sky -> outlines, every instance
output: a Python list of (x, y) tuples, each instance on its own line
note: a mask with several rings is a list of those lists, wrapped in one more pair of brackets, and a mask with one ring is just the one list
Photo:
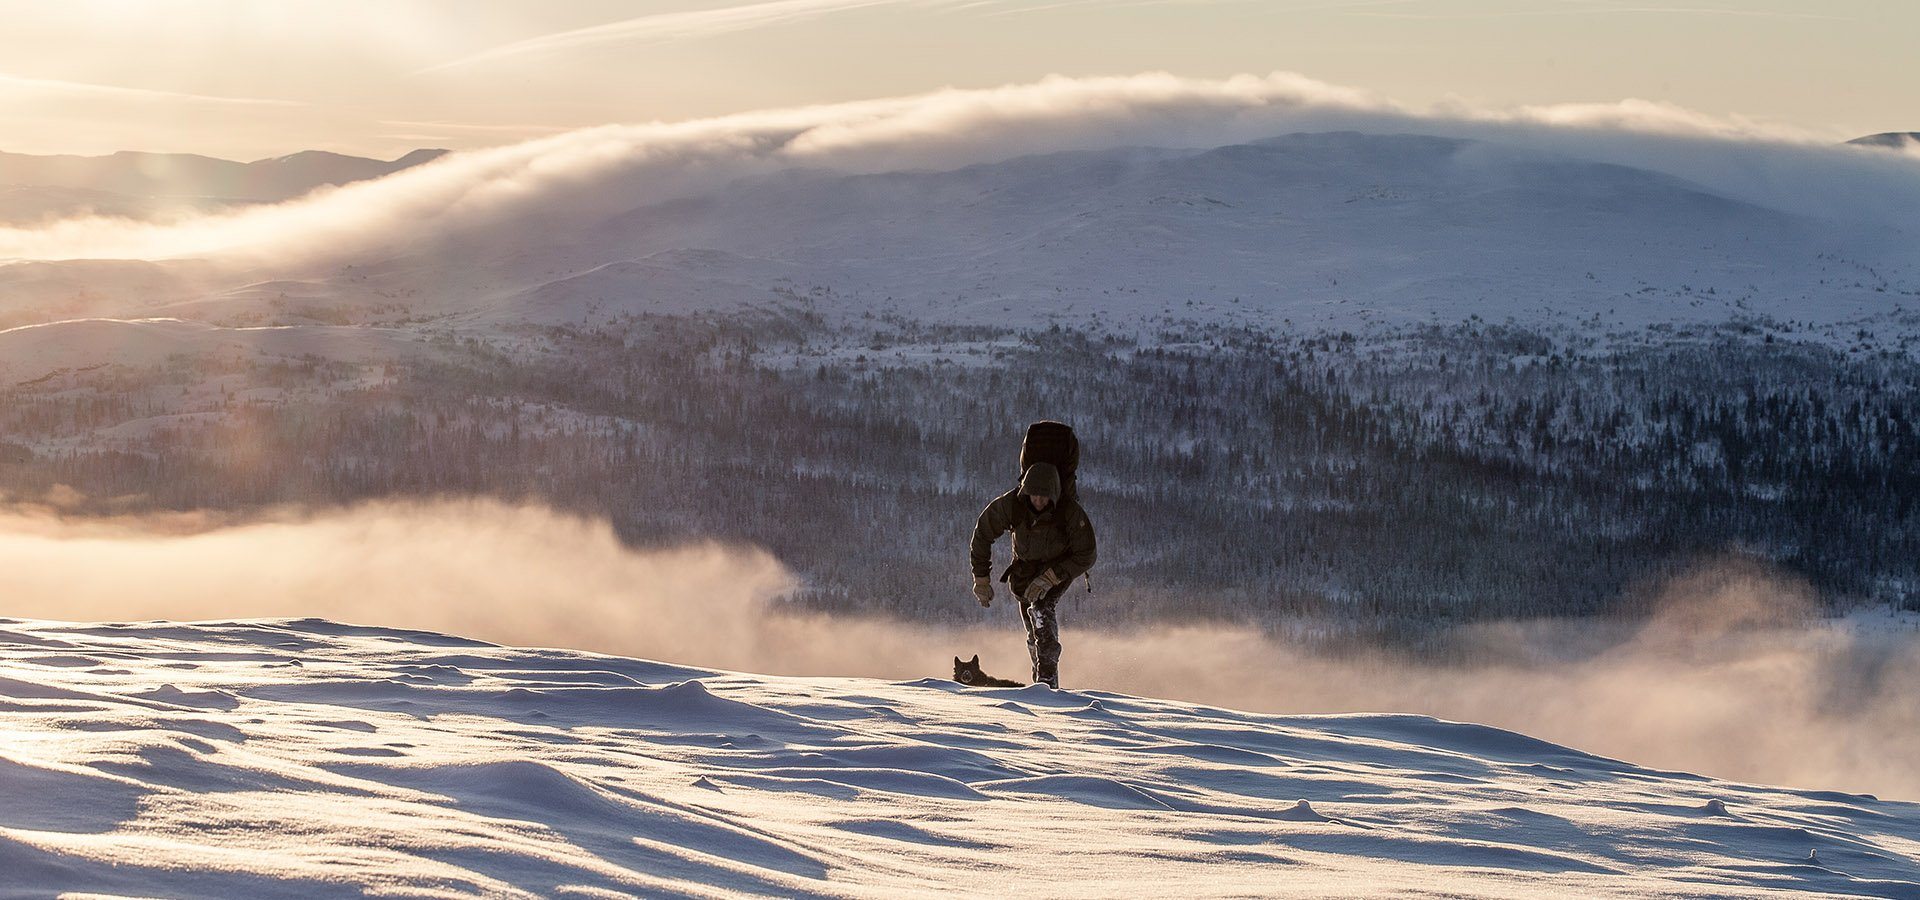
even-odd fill
[(1911, 38), (1920, 32), (1920, 4), (1907, 0), (957, 0), (546, 0), (61, 0), (0, 0), (0, 151), (97, 154), (132, 148), (253, 159), (313, 148), (389, 158), (416, 147), (489, 147), (593, 125), (687, 120), (734, 113), (1030, 82), (1055, 74), (1077, 77), (1166, 72), (1193, 79), (1290, 72), (1420, 108), (1504, 108), (1643, 100), (1838, 140), (1881, 131), (1920, 130), (1920, 80), (1911, 76)]

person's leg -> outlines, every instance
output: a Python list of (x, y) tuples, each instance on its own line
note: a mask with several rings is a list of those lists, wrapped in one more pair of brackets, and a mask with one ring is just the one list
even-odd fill
[(1058, 604), (1073, 582), (1058, 584), (1044, 596), (1038, 605), (1045, 612), (1035, 614), (1034, 641), (1036, 648), (1033, 654), (1035, 661), (1035, 681), (1045, 681), (1056, 690), (1059, 686), (1058, 673), (1058, 661), (1062, 650), (1059, 638)]
[(1028, 619), (1030, 654), (1033, 660), (1033, 681), (1047, 683), (1050, 687), (1058, 688), (1058, 664), (1061, 648), (1058, 637), (1057, 599), (1051, 594), (1032, 604)]
[[(1040, 600), (1030, 603), (1024, 599), (1020, 600), (1022, 617), (1026, 630), (1033, 681), (1045, 683), (1058, 689), (1058, 664), (1061, 648), (1058, 638), (1058, 602), (1073, 582), (1065, 582), (1055, 586)], [(1009, 570), (1009, 585), (1019, 598), (1047, 563), (1041, 562), (1018, 561)]]
[(1039, 665), (1039, 640), (1033, 607), (1023, 598), (1020, 602), (1021, 613), (1026, 632), (1026, 641), (1029, 652), (1030, 664), (1034, 671), (1038, 671)]
[(1019, 599), (1021, 614), (1025, 628), (1031, 666), (1037, 671), (1039, 664), (1039, 642), (1031, 606), (1023, 596), (1026, 590), (1045, 564), (1026, 560), (1016, 560), (1007, 570), (1007, 582), (1015, 598)]

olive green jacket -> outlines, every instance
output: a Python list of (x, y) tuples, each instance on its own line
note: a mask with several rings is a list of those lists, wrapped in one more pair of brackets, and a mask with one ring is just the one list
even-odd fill
[(1002, 534), (1011, 530), (1013, 555), (1016, 560), (1048, 563), (1057, 583), (1066, 583), (1090, 570), (1096, 559), (1095, 535), (1088, 516), (1076, 500), (1068, 499), (1053, 503), (1043, 512), (1036, 513), (1025, 496), (1016, 489), (998, 497), (988, 504), (979, 517), (972, 535), (970, 552), (972, 573), (977, 577), (991, 574), (991, 545)]

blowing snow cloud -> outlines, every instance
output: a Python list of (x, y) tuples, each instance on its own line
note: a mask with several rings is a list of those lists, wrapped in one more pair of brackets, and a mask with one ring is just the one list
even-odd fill
[(450, 157), (381, 179), (322, 191), (287, 203), (154, 223), (91, 216), (0, 232), (0, 258), (46, 259), (215, 257), (271, 268), (482, 235), (505, 228), (507, 236), (558, 223), (582, 224), (651, 202), (698, 194), (736, 178), (792, 167), (824, 167), (852, 173), (955, 167), (1036, 153), (1130, 146), (1209, 147), (1300, 131), (1349, 130), (1478, 138), (1673, 173), (1743, 200), (1816, 215), (1899, 225), (1914, 224), (1920, 204), (1920, 162), (1901, 154), (1831, 146), (1812, 135), (1640, 101), (1510, 109), (1452, 106), (1420, 110), (1374, 95), (1283, 72), (1216, 79), (1184, 78), (1165, 73), (1079, 78), (1055, 76), (1027, 84), (744, 113), (700, 120), (601, 126)]

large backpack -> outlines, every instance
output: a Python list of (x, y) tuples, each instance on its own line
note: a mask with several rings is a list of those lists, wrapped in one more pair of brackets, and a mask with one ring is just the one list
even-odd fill
[(1023, 440), (1019, 459), (1021, 475), (1033, 464), (1043, 462), (1053, 464), (1060, 474), (1062, 485), (1062, 500), (1077, 500), (1076, 475), (1079, 456), (1079, 443), (1073, 429), (1065, 423), (1054, 421), (1042, 421), (1030, 424)]

